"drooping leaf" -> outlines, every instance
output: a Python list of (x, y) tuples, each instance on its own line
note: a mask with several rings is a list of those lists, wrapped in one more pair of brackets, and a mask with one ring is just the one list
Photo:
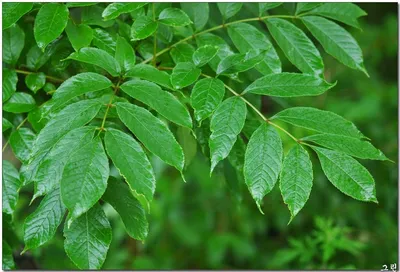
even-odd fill
[(293, 107), (282, 111), (273, 116), (271, 119), (278, 119), (296, 126), (303, 127), (315, 131), (325, 133), (329, 133), (339, 135), (349, 136), (350, 137), (361, 138), (365, 137), (356, 127), (354, 124), (340, 116), (332, 112), (321, 110), (315, 108), (307, 107)]
[(216, 46), (208, 45), (204, 45), (206, 46), (199, 47), (193, 54), (192, 59), (195, 65), (198, 67), (204, 66), (206, 64), (216, 56), (218, 52), (219, 48)]
[(221, 3), (217, 3), (218, 8), (224, 20), (226, 20), (232, 17), (239, 12), (243, 5), (243, 3), (239, 2), (232, 3), (228, 3), (220, 2)]
[(283, 4), (279, 2), (268, 2), (260, 3), (262, 2), (258, 3), (259, 5), (259, 13), (261, 16), (264, 12), (277, 7)]
[(248, 92), (263, 95), (282, 97), (311, 96), (319, 95), (325, 92), (334, 86), (336, 84), (331, 84), (327, 82), (322, 78), (311, 75), (306, 74), (290, 73), (281, 73), (277, 74), (273, 74), (267, 75), (258, 79), (248, 86), (243, 93), (243, 94)]
[(134, 22), (132, 25), (131, 30), (131, 39), (134, 41), (138, 40), (142, 40), (150, 36), (157, 30), (158, 25), (159, 24), (150, 17), (146, 16), (139, 16)]
[(326, 52), (334, 57), (347, 66), (353, 69), (358, 69), (368, 75), (368, 74), (364, 66), (362, 52), (356, 41), (345, 29), (333, 22), (321, 17), (315, 16), (307, 16), (302, 18), (305, 25), (321, 44)]
[(18, 199), (18, 193), (21, 186), (20, 176), (17, 170), (12, 163), (4, 159), (2, 162), (2, 212), (8, 214), (12, 215), (15, 209)]
[(84, 72), (71, 77), (62, 83), (54, 93), (52, 98), (53, 102), (51, 106), (46, 112), (55, 111), (61, 108), (66, 105), (74, 98), (89, 92), (94, 92), (102, 90), (111, 87), (112, 83), (109, 79), (102, 75), (96, 73), (88, 72)]
[(229, 154), (237, 138), (237, 136), (241, 131), (244, 125), (247, 111), (245, 103), (238, 97), (232, 97), (227, 99), (220, 104), (211, 118), (210, 129), (212, 133), (209, 140), (209, 144), (211, 157), (211, 168), (210, 172), (212, 172), (218, 162), (226, 158)]
[(4, 132), (8, 130), (9, 129), (14, 127), (12, 123), (5, 118), (3, 116), (2, 121), (2, 132)]
[(160, 14), (158, 18), (158, 21), (163, 24), (175, 27), (181, 26), (185, 26), (191, 24), (192, 22), (189, 17), (183, 10), (176, 8), (165, 8)]
[(35, 141), (36, 136), (30, 129), (26, 128), (21, 128), (17, 130), (16, 130), (11, 133), (9, 141), (10, 141), (10, 145), (15, 155), (21, 162), (26, 163), (28, 162), (33, 145), (34, 139)]
[(33, 3), (25, 2), (4, 2), (2, 6), (2, 26), (3, 30), (10, 27), (11, 26), (17, 22), (20, 18), (31, 10), (33, 6)]
[(111, 75), (115, 77), (121, 73), (121, 68), (119, 64), (115, 59), (115, 58), (105, 51), (97, 48), (86, 47), (81, 49), (77, 52), (72, 53), (67, 59), (72, 59), (78, 61), (95, 65), (107, 71)]
[(16, 86), (18, 81), (18, 77), (15, 71), (4, 68), (3, 67), (2, 82), (2, 99), (3, 103), (10, 99), (13, 94), (14, 94), (16, 90)]
[(283, 151), (281, 138), (277, 132), (273, 127), (263, 123), (252, 135), (246, 148), (244, 167), (244, 175), (247, 186), (261, 213), (262, 213), (261, 206), (263, 197), (271, 191), (275, 185), (282, 167), (282, 163)]
[(171, 80), (169, 74), (163, 71), (161, 71), (154, 67), (150, 65), (146, 64), (139, 64), (134, 66), (131, 70), (127, 72), (126, 77), (136, 77), (150, 81), (162, 86), (171, 90), (175, 90), (174, 89), (171, 84)]
[(48, 152), (47, 156), (39, 164), (37, 171), (33, 177), (34, 187), (34, 193), (33, 200), (39, 196), (44, 195), (51, 191), (56, 185), (60, 183), (65, 165), (73, 153), (77, 151), (79, 152), (79, 148), (92, 140), (95, 132), (95, 127), (91, 126), (86, 126), (71, 130), (54, 145)]
[(308, 2), (310, 3), (304, 2), (298, 2), (296, 6), (296, 10), (295, 14), (297, 15), (306, 11), (312, 10), (313, 9), (323, 4), (324, 3)]
[(171, 82), (174, 88), (179, 89), (189, 86), (197, 80), (201, 73), (201, 70), (194, 65), (193, 63), (189, 62), (181, 62), (183, 63), (178, 63), (174, 68), (171, 75)]
[(173, 166), (181, 172), (182, 172), (184, 164), (184, 155), (182, 149), (175, 139), (173, 135), (166, 125), (148, 111), (141, 107), (125, 102), (118, 102), (116, 105), (118, 114), (121, 120), (145, 146), (148, 150), (156, 155), (165, 162)]
[(198, 122), (200, 122), (211, 115), (219, 105), (221, 103), (225, 93), (225, 89), (224, 84), (221, 80), (213, 78), (205, 78), (197, 81), (192, 90), (191, 97), (191, 104), (195, 112), (195, 117)]
[(65, 240), (64, 247), (68, 256), (79, 269), (88, 270), (96, 270), (100, 269), (104, 262), (112, 239), (112, 230), (109, 222), (100, 204), (95, 204), (92, 208), (72, 223), (69, 228), (65, 224), (64, 231)]
[[(15, 65), (20, 57), (21, 52), (24, 47), (25, 39), (25, 35), (24, 31), (20, 28), (18, 24), (16, 24), (11, 27), (3, 31), (2, 51), (3, 61), (11, 65)], [(4, 3), (3, 8), (3, 12), (5, 5), (11, 3)], [(4, 22), (3, 25), (4, 27)]]
[(47, 45), (54, 40), (59, 37), (67, 25), (68, 21), (69, 14), (68, 9), (64, 4), (52, 3), (45, 3), (40, 9), (35, 19), (34, 30), (34, 36), (38, 46), (43, 52)]
[(64, 204), (69, 211), (68, 227), (74, 221), (90, 209), (101, 197), (105, 191), (107, 186), (107, 180), (109, 176), (109, 165), (108, 160), (99, 137), (96, 137), (83, 146), (79, 147), (78, 152), (74, 152), (69, 158), (65, 165), (61, 181), (61, 197)]
[(186, 62), (190, 62), (192, 61), (192, 57), (194, 53), (195, 50), (194, 49), (190, 44), (184, 43), (182, 43), (175, 46), (175, 47), (170, 50), (170, 54), (175, 63)]
[(119, 2), (121, 3), (113, 3), (108, 5), (104, 10), (102, 14), (102, 16), (106, 21), (117, 18), (120, 15), (124, 13), (128, 13), (138, 9), (146, 5), (148, 3), (139, 3), (141, 2), (133, 3), (123, 3)]
[(216, 71), (217, 75), (222, 74), (228, 75), (229, 74), (233, 74), (246, 71), (252, 68), (263, 60), (266, 55), (266, 52), (262, 52), (251, 50), (244, 54), (236, 54), (228, 56), (221, 61), (218, 66)]
[(346, 24), (358, 28), (360, 28), (356, 18), (367, 15), (367, 13), (355, 4), (351, 3), (325, 3), (306, 13), (312, 15), (318, 15), (326, 17)]
[(126, 72), (130, 70), (135, 66), (136, 58), (135, 53), (131, 45), (122, 37), (118, 36), (116, 45), (115, 58), (124, 72)]
[[(125, 228), (129, 236), (135, 239), (144, 241), (147, 236), (148, 232), (148, 223), (146, 218), (145, 211), (139, 202), (131, 193), (128, 187), (123, 182), (110, 178), (108, 182), (108, 186), (106, 191), (103, 196), (102, 199), (109, 203), (120, 215), (125, 226)], [(151, 164), (148, 162), (149, 166)]]
[(41, 73), (34, 73), (30, 74), (25, 77), (25, 82), (27, 86), (31, 91), (35, 93), (39, 90), (44, 86), (46, 81), (46, 77), (44, 73), (40, 72)]
[(116, 40), (115, 37), (108, 32), (100, 28), (95, 28), (93, 34), (93, 40), (92, 44), (96, 47), (102, 50), (103, 50), (113, 56), (115, 55), (116, 44)]
[(181, 2), (180, 5), (184, 12), (189, 16), (193, 23), (194, 27), (196, 31), (199, 31), (204, 28), (204, 27), (207, 23), (209, 18), (209, 4), (206, 2), (195, 2), (189, 3), (185, 2)]
[(288, 21), (278, 18), (272, 18), (265, 21), (271, 34), (287, 57), (291, 63), (293, 63), (301, 72), (318, 76), (322, 75), (324, 70), (324, 66), (321, 55), (312, 42), (304, 33), (303, 31)]
[(69, 20), (67, 26), (65, 30), (67, 34), (69, 40), (71, 44), (75, 51), (79, 51), (82, 48), (90, 46), (90, 44), (93, 38), (93, 31), (91, 27), (85, 24), (81, 24), (77, 25), (71, 20)]
[(162, 90), (159, 86), (151, 82), (144, 80), (132, 80), (125, 83), (120, 86), (121, 90), (123, 91), (133, 98), (138, 100), (154, 109), (163, 116), (169, 120), (179, 125), (184, 126), (190, 128), (192, 127), (192, 120), (190, 115), (188, 111), (184, 105), (174, 96), (170, 93)]
[(358, 200), (377, 202), (375, 188), (375, 183), (373, 178), (366, 168), (350, 156), (339, 152), (317, 147), (313, 147), (317, 154), (321, 163), (322, 168), (329, 181), (338, 189), (345, 194)]
[(36, 107), (36, 103), (33, 97), (29, 94), (21, 92), (15, 92), (11, 97), (3, 106), (3, 111), (15, 113), (21, 113), (28, 112), (32, 110)]
[(312, 164), (308, 153), (301, 145), (297, 144), (292, 148), (290, 149), (283, 162), (282, 171), (280, 175), (280, 189), (284, 201), (288, 206), (291, 216), (289, 223), (304, 206), (308, 199), (312, 189), (313, 173)]
[(61, 223), (64, 217), (66, 211), (66, 207), (64, 205), (61, 200), (60, 191), (60, 187), (56, 186), (53, 190), (46, 195), (40, 203), (39, 207), (31, 214), (27, 217), (24, 223), (24, 239), (25, 245), (24, 252), (30, 249), (33, 249), (41, 246), (47, 242), (52, 239), (56, 232), (58, 227)]
[(373, 146), (370, 142), (352, 137), (345, 136), (341, 135), (329, 134), (315, 134), (301, 139), (305, 141), (310, 141), (317, 144), (337, 151), (342, 152), (355, 157), (363, 159), (380, 160), (388, 160), (386, 156), (379, 150)]
[(178, 142), (181, 146), (184, 152), (185, 162), (185, 167), (187, 167), (192, 161), (196, 155), (197, 151), (197, 142), (195, 138), (192, 133), (191, 129), (184, 127), (178, 127), (177, 132), (177, 138)]

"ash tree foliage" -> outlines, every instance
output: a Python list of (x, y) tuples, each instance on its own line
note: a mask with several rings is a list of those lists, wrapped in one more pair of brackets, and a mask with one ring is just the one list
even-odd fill
[[(8, 161), (3, 160), (3, 214), (13, 216), (21, 187), (33, 184), (32, 201), (37, 207), (26, 219), (23, 227), (24, 253), (48, 243), (62, 224), (66, 254), (79, 269), (99, 269), (105, 260), (112, 237), (112, 229), (101, 205), (108, 203), (119, 213), (130, 238), (144, 241), (150, 229), (145, 215), (151, 212), (151, 203), (157, 188), (154, 169), (149, 158), (154, 155), (177, 170), (184, 180), (185, 169), (196, 152), (190, 142), (196, 141), (210, 161), (210, 173), (221, 170), (223, 160), (228, 160), (247, 187), (261, 213), (264, 197), (277, 185), (293, 219), (306, 204), (312, 189), (314, 171), (309, 152), (316, 153), (326, 177), (337, 189), (356, 200), (377, 202), (374, 178), (357, 159), (388, 160), (353, 123), (335, 113), (308, 106), (287, 108), (270, 117), (262, 115), (259, 101), (264, 97), (285, 97), (318, 96), (335, 88), (335, 82), (328, 82), (324, 77), (324, 63), (316, 43), (344, 65), (368, 75), (360, 47), (347, 30), (347, 26), (359, 28), (358, 18), (367, 14), (356, 5), (349, 3), (298, 3), (294, 12), (273, 13), (280, 3), (65, 3), (3, 3), (3, 132), (8, 144), (21, 164), (20, 170)], [(259, 76), (240, 90), (226, 84), (233, 81), (239, 82), (251, 68)], [(3, 268), (14, 268), (11, 244), (5, 237), (3, 248)], [(282, 127), (283, 123), (307, 129), (310, 136), (299, 139)], [(286, 135), (293, 139), (293, 145), (285, 155), (281, 137)], [(254, 17), (234, 20), (244, 8), (254, 10)], [(281, 58), (286, 58), (298, 72), (283, 72)], [(211, 9), (221, 13), (222, 24), (211, 23)]]

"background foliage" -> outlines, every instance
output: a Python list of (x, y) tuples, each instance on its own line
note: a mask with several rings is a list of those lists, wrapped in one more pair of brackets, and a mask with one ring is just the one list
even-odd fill
[[(183, 183), (179, 173), (154, 156), (149, 157), (156, 173), (157, 188), (148, 218), (150, 227), (149, 234), (144, 243), (134, 240), (127, 236), (122, 222), (117, 213), (106, 203), (104, 208), (112, 226), (112, 241), (103, 269), (344, 269), (380, 269), (383, 264), (398, 263), (397, 240), (397, 167), (389, 162), (363, 161), (376, 180), (379, 205), (352, 200), (328, 183), (317, 161), (316, 155), (312, 155), (314, 170), (313, 191), (306, 205), (291, 224), (287, 225), (290, 216), (278, 189), (274, 188), (264, 201), (264, 216), (255, 208), (253, 200), (245, 187), (233, 188), (229, 185), (236, 178), (234, 170), (227, 161), (220, 162), (223, 166), (209, 178), (209, 163), (201, 152), (201, 146), (191, 141), (182, 142), (187, 131), (179, 129), (175, 132), (181, 144), (195, 147), (198, 152), (189, 155), (192, 159), (185, 172), (187, 183)], [(328, 82), (339, 81), (334, 88), (321, 96), (308, 98), (274, 99), (263, 97), (261, 106), (262, 112), (269, 117), (285, 108), (295, 106), (311, 106), (335, 112), (354, 122), (389, 158), (396, 160), (398, 151), (397, 139), (397, 4), (359, 4), (369, 15), (360, 19), (360, 25), (363, 30), (349, 29), (363, 50), (364, 62), (370, 78), (358, 71), (347, 68), (325, 53), (318, 44), (325, 66), (325, 76)], [(12, 247), (17, 268), (42, 269), (76, 269), (65, 254), (62, 228), (59, 228), (54, 239), (46, 245), (19, 255), (23, 247), (23, 222), (37, 207), (37, 202), (29, 206), (33, 190), (28, 186), (21, 190), (13, 221), (13, 228), (8, 227), (9, 218), (3, 215), (3, 237), (14, 237)], [(61, 41), (55, 53), (46, 60), (40, 71), (61, 78), (74, 74), (81, 68), (77, 62), (59, 62), (73, 52), (70, 45)], [(25, 61), (25, 57), (35, 53), (30, 49), (35, 43), (32, 28), (35, 11), (22, 18), (20, 26), (25, 32), (25, 44), (18, 67), (25, 70), (30, 64)], [(239, 19), (257, 16), (257, 11), (250, 5), (245, 5), (233, 19)], [(218, 8), (215, 4), (210, 4), (210, 26), (221, 24)], [(294, 4), (287, 3), (274, 9), (271, 14), (294, 13)], [(141, 55), (151, 56), (153, 44), (137, 43), (136, 49)], [(20, 114), (2, 113), (5, 117), (17, 126), (24, 117)], [(294, 67), (287, 61), (282, 52), (277, 49), (285, 71), (295, 71)], [(2, 157), (20, 166), (8, 147)], [(49, 98), (44, 91), (40, 91), (35, 95), (38, 105)], [(295, 135), (306, 135), (305, 130), (287, 125), (288, 130)], [(294, 144), (291, 139), (282, 135), (285, 152)], [(19, 75), (18, 90), (27, 90), (23, 75)], [(234, 89), (242, 89), (243, 85), (233, 80), (225, 80)], [(246, 81), (252, 81), (257, 75), (250, 71), (246, 73)], [(171, 61), (168, 53), (160, 58), (161, 63)], [(215, 33), (229, 40), (226, 31), (220, 30)], [(169, 33), (159, 28), (159, 36), (164, 34), (167, 41)], [(9, 130), (2, 134), (6, 140), (9, 136)], [(120, 31), (124, 30), (123, 24), (118, 20)], [(118, 176), (116, 169), (112, 169), (112, 175)], [(163, 46), (164, 41), (160, 37), (159, 46)], [(107, 4), (100, 4), (101, 12)]]

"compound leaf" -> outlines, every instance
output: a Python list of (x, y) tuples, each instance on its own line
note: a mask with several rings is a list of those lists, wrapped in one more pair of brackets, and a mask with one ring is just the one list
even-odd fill
[(115, 54), (115, 58), (124, 72), (126, 72), (130, 70), (135, 66), (136, 58), (135, 53), (131, 45), (122, 37), (118, 36), (116, 46)]
[(117, 18), (120, 15), (124, 13), (128, 13), (136, 10), (146, 5), (148, 3), (142, 3), (139, 2), (135, 3), (113, 3), (108, 5), (104, 10), (102, 14), (103, 19), (106, 21)]
[(233, 74), (246, 71), (252, 68), (263, 60), (267, 52), (262, 52), (251, 50), (244, 54), (234, 54), (226, 57), (219, 63), (216, 71), (217, 75), (222, 74)]
[(192, 22), (189, 17), (183, 10), (176, 8), (165, 8), (160, 14), (158, 18), (158, 21), (163, 24), (170, 26), (176, 27), (181, 26), (185, 26), (191, 24)]
[(217, 46), (206, 45), (198, 48), (193, 54), (192, 59), (194, 63), (197, 67), (199, 67), (203, 66), (213, 59), (217, 54), (219, 49)]
[(169, 74), (163, 71), (161, 71), (154, 67), (150, 65), (146, 64), (139, 64), (134, 66), (131, 70), (127, 72), (126, 76), (129, 77), (136, 77), (144, 79), (155, 83), (171, 90), (175, 90), (174, 89), (171, 84), (171, 80)]
[(182, 43), (177, 45), (169, 51), (172, 58), (175, 63), (184, 62), (190, 62), (192, 61), (192, 57), (195, 51), (192, 45), (186, 43)]
[(156, 31), (158, 27), (158, 23), (151, 18), (143, 15), (144, 16), (140, 16), (133, 22), (130, 35), (132, 40), (134, 41), (138, 40), (142, 40), (150, 36)]
[(220, 2), (222, 3), (217, 3), (218, 8), (221, 13), (224, 20), (226, 20), (232, 17), (240, 11), (243, 5), (244, 4), (239, 2), (235, 3), (224, 3)]
[(36, 136), (30, 129), (26, 128), (21, 128), (17, 130), (16, 130), (11, 133), (9, 141), (10, 141), (10, 145), (16, 157), (23, 163), (27, 163), (29, 159), (30, 155), (33, 145), (34, 139), (35, 141)]
[(17, 170), (12, 163), (6, 160), (2, 160), (2, 209), (3, 213), (12, 215), (15, 209), (18, 199), (18, 193), (21, 186), (20, 176)]
[(200, 75), (201, 74), (201, 70), (194, 65), (193, 63), (189, 62), (181, 62), (183, 63), (178, 63), (174, 68), (171, 75), (171, 82), (174, 88), (179, 89), (183, 88), (190, 85), (196, 81)]
[(204, 28), (204, 27), (207, 23), (209, 18), (209, 4), (206, 2), (190, 2), (192, 3), (181, 2), (180, 5), (184, 12), (189, 16), (193, 23), (195, 30), (198, 31)]

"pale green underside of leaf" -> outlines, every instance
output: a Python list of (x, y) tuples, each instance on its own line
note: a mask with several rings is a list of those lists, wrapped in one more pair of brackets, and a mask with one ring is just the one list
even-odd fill
[(2, 8), (2, 26), (3, 30), (10, 27), (11, 26), (19, 20), (23, 15), (27, 13), (32, 9), (33, 5), (33, 3), (24, 2), (17, 3), (19, 2), (4, 2)]
[(363, 134), (358, 130), (354, 124), (340, 116), (332, 112), (321, 110), (315, 108), (307, 107), (293, 107), (282, 111), (273, 116), (271, 119), (278, 119), (296, 126), (303, 127), (318, 132), (334, 134), (341, 135), (358, 138), (364, 138)]
[(12, 215), (16, 206), (18, 199), (18, 193), (21, 186), (20, 176), (17, 169), (7, 160), (3, 160), (2, 163), (2, 209), (3, 213)]
[(16, 130), (11, 133), (9, 141), (12, 149), (16, 157), (23, 163), (27, 163), (29, 159), (31, 151), (32, 151), (33, 143), (36, 137), (36, 136), (30, 129), (26, 128), (21, 128), (18, 130)]
[(239, 97), (231, 97), (221, 103), (212, 116), (210, 126), (211, 134), (209, 140), (209, 144), (211, 160), (211, 165), (210, 174), (217, 164), (228, 156), (237, 139), (237, 137), (243, 128), (247, 112), (246, 105)]
[(128, 187), (122, 182), (111, 178), (108, 182), (108, 187), (102, 199), (109, 203), (119, 214), (124, 222), (125, 228), (130, 237), (139, 240), (144, 240), (147, 236), (149, 228), (144, 209), (139, 202), (131, 193)]
[(174, 96), (170, 93), (162, 90), (159, 86), (151, 82), (144, 80), (132, 80), (125, 83), (120, 86), (121, 90), (123, 91), (133, 98), (138, 100), (154, 109), (160, 114), (172, 122), (176, 123), (176, 124), (190, 128), (192, 127), (192, 120), (190, 115), (188, 111), (184, 105)]
[(107, 180), (109, 176), (109, 165), (108, 160), (99, 137), (95, 137), (95, 138), (79, 148), (79, 152), (76, 152), (71, 155), (65, 165), (62, 176), (61, 183), (61, 197), (64, 204), (68, 209), (70, 214), (68, 221), (68, 227), (74, 221), (90, 209), (101, 197), (105, 191), (107, 186)]
[(171, 83), (174, 88), (179, 89), (183, 88), (190, 85), (196, 81), (200, 75), (201, 74), (201, 70), (194, 65), (193, 63), (189, 62), (181, 62), (183, 63), (178, 63), (173, 69), (171, 76)]
[(312, 189), (313, 173), (312, 164), (308, 153), (301, 145), (297, 144), (292, 148), (290, 149), (283, 162), (282, 171), (280, 175), (280, 189), (284, 201), (288, 206), (291, 216), (289, 223), (298, 213), (304, 206), (310, 195)]
[(313, 147), (317, 154), (320, 160), (322, 168), (329, 181), (343, 193), (355, 199), (362, 201), (368, 201), (377, 202), (375, 188), (375, 183), (373, 178), (366, 168), (350, 156), (339, 152), (317, 147)]
[(283, 151), (281, 138), (274, 128), (264, 123), (252, 134), (246, 149), (244, 167), (244, 175), (247, 186), (261, 213), (262, 213), (261, 206), (263, 197), (271, 191), (275, 185), (282, 167), (282, 163)]
[(109, 222), (100, 204), (95, 204), (89, 211), (73, 222), (69, 228), (65, 224), (64, 231), (65, 240), (64, 247), (68, 256), (79, 269), (89, 270), (89, 269), (93, 270), (100, 269), (104, 262), (112, 239), (112, 230)]
[(144, 145), (149, 151), (156, 155), (165, 162), (173, 166), (181, 172), (182, 172), (184, 164), (184, 155), (182, 149), (175, 139), (174, 136), (165, 123), (157, 118), (144, 108), (125, 102), (116, 102), (117, 112), (121, 120)]
[(130, 190), (138, 199), (146, 210), (150, 211), (150, 205), (155, 191), (156, 183), (153, 169), (145, 153), (139, 143), (131, 136), (130, 136), (125, 133), (115, 129), (107, 129), (104, 140), (107, 153), (120, 173), (125, 179), (129, 186)]
[(150, 65), (146, 64), (138, 64), (133, 67), (126, 75), (126, 77), (136, 77), (150, 81), (162, 86), (171, 90), (174, 90), (171, 83), (170, 76), (168, 73), (161, 71), (154, 67)]
[(39, 247), (47, 242), (52, 239), (55, 234), (58, 227), (61, 223), (66, 211), (66, 207), (64, 205), (61, 200), (60, 192), (60, 188), (61, 187), (57, 186), (43, 198), (38, 208), (31, 214), (27, 217), (24, 223), (24, 238), (25, 246), (24, 251), (25, 251)]

